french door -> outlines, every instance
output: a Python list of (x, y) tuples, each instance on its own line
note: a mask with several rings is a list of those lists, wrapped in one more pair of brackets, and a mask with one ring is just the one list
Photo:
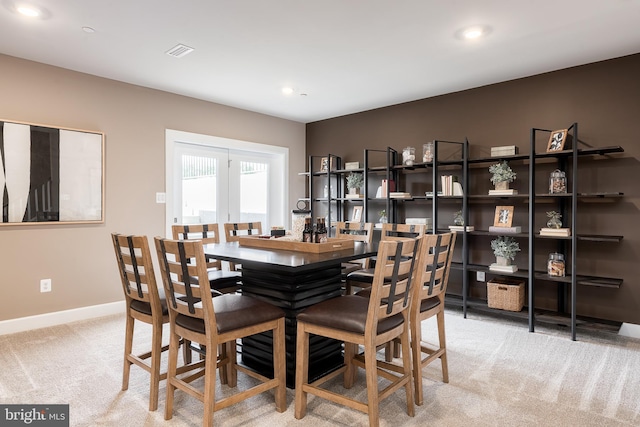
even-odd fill
[(173, 224), (220, 223), (220, 231), (224, 222), (261, 222), (265, 231), (272, 225), (285, 225), (284, 207), (286, 190), (285, 185), (285, 156), (274, 153), (214, 146), (215, 141), (223, 145), (225, 140), (217, 141), (215, 137), (208, 137), (214, 139), (206, 144), (194, 137), (194, 141), (182, 140), (167, 141), (167, 202), (168, 228)]

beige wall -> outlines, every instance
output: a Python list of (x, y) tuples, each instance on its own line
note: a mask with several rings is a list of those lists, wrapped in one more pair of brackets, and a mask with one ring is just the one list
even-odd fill
[[(298, 176), (305, 163), (305, 128), (304, 124), (118, 82), (6, 56), (0, 55), (0, 119), (104, 132), (106, 136), (106, 190), (105, 223), (98, 225), (54, 225), (4, 226), (0, 228), (0, 321), (34, 315), (118, 301), (123, 299), (110, 239), (110, 232), (145, 234), (149, 236), (163, 235), (165, 223), (165, 205), (155, 203), (155, 193), (165, 191), (165, 128), (286, 147), (290, 149), (289, 206), (293, 209), (297, 197), (304, 194), (304, 179)], [(39, 280), (51, 277), (53, 285), (52, 293), (39, 293)]]

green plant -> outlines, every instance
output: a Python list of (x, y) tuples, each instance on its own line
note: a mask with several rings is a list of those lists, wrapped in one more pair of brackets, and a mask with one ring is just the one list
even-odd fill
[(496, 257), (503, 257), (514, 261), (516, 253), (521, 250), (518, 243), (513, 237), (507, 236), (500, 236), (495, 239), (491, 241), (491, 247)]
[(364, 183), (364, 178), (362, 173), (352, 172), (347, 177), (346, 184), (347, 182), (347, 188), (350, 189), (358, 188), (362, 188), (362, 187)]
[(492, 173), (491, 181), (494, 185), (500, 182), (513, 182), (516, 178), (516, 173), (511, 169), (506, 161), (502, 161), (504, 162), (494, 164), (489, 167), (489, 172)]
[(386, 209), (385, 211), (384, 209), (380, 211), (379, 214), (380, 217), (386, 217)]

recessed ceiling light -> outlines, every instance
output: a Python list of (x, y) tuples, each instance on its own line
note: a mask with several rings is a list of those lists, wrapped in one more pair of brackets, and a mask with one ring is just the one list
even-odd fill
[(2, 3), (5, 9), (9, 10), (10, 12), (14, 13), (30, 18), (36, 18), (41, 20), (45, 20), (50, 18), (51, 14), (47, 9), (43, 7), (33, 3), (27, 0), (24, 1), (20, 0), (2, 0)]
[(473, 25), (475, 26), (466, 27), (461, 29), (456, 32), (456, 38), (463, 40), (476, 40), (480, 38), (485, 37), (491, 32), (491, 27), (487, 26), (479, 25)]
[(37, 17), (41, 15), (41, 11), (37, 7), (29, 5), (19, 5), (16, 7), (16, 11), (25, 16), (32, 17)]
[(294, 89), (290, 87), (283, 87), (282, 89), (282, 93), (285, 95), (290, 95), (294, 93)]

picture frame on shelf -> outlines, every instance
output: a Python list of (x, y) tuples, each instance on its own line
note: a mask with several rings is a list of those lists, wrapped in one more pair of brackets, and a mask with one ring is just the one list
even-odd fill
[(568, 129), (561, 129), (552, 131), (549, 139), (547, 147), (546, 152), (550, 152), (561, 151), (564, 149), (567, 139)]
[(496, 206), (493, 227), (511, 227), (512, 225), (514, 210), (514, 206)]
[(363, 210), (363, 206), (354, 206), (353, 212), (352, 213), (351, 222), (361, 222), (362, 218)]
[(325, 172), (332, 171), (335, 169), (334, 158), (332, 157), (323, 157), (321, 158), (320, 167), (320, 172)]

